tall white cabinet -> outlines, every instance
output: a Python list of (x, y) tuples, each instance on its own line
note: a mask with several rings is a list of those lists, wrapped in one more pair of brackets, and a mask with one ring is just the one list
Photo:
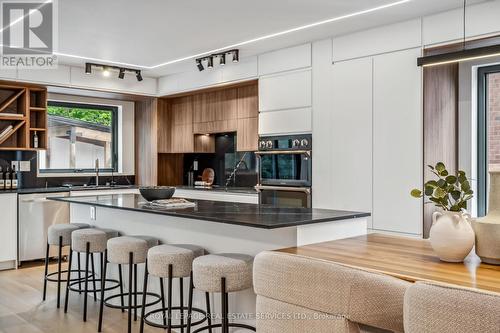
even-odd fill
[(420, 235), (422, 231), (422, 201), (411, 197), (409, 193), (412, 188), (418, 188), (422, 186), (423, 135), (421, 69), (416, 66), (416, 60), (422, 51), (418, 48), (381, 55), (373, 57), (373, 216), (372, 221), (373, 229)]
[(345, 209), (372, 212), (369, 229), (417, 236), (422, 234), (422, 201), (410, 197), (409, 193), (412, 188), (422, 186), (422, 104), (421, 71), (415, 63), (420, 53), (419, 48), (331, 63), (332, 48), (324, 41), (313, 43), (313, 206), (317, 208)]

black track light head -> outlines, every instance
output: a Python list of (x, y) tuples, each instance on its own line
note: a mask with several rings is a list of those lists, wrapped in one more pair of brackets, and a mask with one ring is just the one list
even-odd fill
[(120, 79), (124, 79), (125, 74), (125, 70), (124, 68), (120, 68), (119, 71), (118, 78)]
[(92, 64), (90, 63), (86, 63), (85, 66), (85, 74), (91, 74), (92, 70)]
[(236, 50), (232, 51), (232, 61), (235, 63), (239, 62), (239, 50)]
[(209, 68), (209, 69), (213, 68), (213, 56), (209, 56), (207, 59), (207, 68)]
[(203, 71), (204, 69), (204, 67), (201, 60), (199, 59), (197, 59), (196, 62), (197, 67), (199, 71)]
[(140, 70), (136, 70), (136, 77), (139, 82), (143, 80), (143, 78), (141, 74), (141, 71)]
[(225, 53), (221, 54), (220, 53), (219, 60), (219, 65), (224, 66), (226, 62), (226, 57)]

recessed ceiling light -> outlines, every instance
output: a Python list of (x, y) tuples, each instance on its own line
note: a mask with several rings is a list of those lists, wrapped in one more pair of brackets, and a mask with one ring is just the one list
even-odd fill
[(383, 5), (374, 7), (359, 11), (327, 19), (281, 31), (236, 43), (231, 45), (227, 45), (219, 48), (179, 58), (151, 66), (140, 65), (95, 58), (91, 58), (82, 56), (58, 52), (54, 52), (55, 55), (100, 62), (103, 62), (120, 66), (134, 67), (138, 68), (151, 70), (173, 64), (200, 57), (206, 54), (217, 53), (227, 49), (235, 48), (261, 41), (274, 38), (296, 32), (335, 22), (362, 15), (386, 9), (404, 4), (413, 0), (400, 0)]

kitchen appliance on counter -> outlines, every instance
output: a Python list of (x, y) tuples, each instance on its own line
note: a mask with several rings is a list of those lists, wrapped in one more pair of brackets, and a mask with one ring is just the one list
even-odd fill
[[(47, 239), (47, 229), (52, 225), (62, 223), (69, 223), (70, 219), (70, 209), (68, 203), (48, 200), (49, 197), (65, 197), (69, 196), (69, 192), (58, 192), (56, 193), (19, 194), (18, 199), (18, 258), (19, 262), (45, 258)], [(57, 256), (57, 250), (54, 246), (51, 250), (50, 256)]]
[(259, 193), (259, 204), (268, 204), (280, 207), (298, 207), (311, 208), (312, 164), (312, 136), (309, 134), (300, 135), (261, 137), (258, 144), (259, 150), (256, 154), (258, 158), (259, 166), (259, 182), (256, 188)]

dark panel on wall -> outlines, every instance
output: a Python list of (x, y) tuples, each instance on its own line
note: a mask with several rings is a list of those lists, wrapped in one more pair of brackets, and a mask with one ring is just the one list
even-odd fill
[[(427, 165), (434, 165), (438, 162), (443, 162), (451, 172), (455, 172), (458, 167), (458, 64), (451, 64), (424, 68), (423, 78), (424, 88), (424, 106), (423, 104), (424, 115), (424, 182), (436, 177), (428, 170)], [(424, 228), (423, 233), (425, 238), (429, 237), (429, 232), (432, 222), (431, 215), (436, 209), (433, 204), (429, 202), (425, 202), (424, 207)]]
[(167, 186), (174, 186), (183, 185), (183, 168), (184, 154), (158, 154), (158, 185)]

